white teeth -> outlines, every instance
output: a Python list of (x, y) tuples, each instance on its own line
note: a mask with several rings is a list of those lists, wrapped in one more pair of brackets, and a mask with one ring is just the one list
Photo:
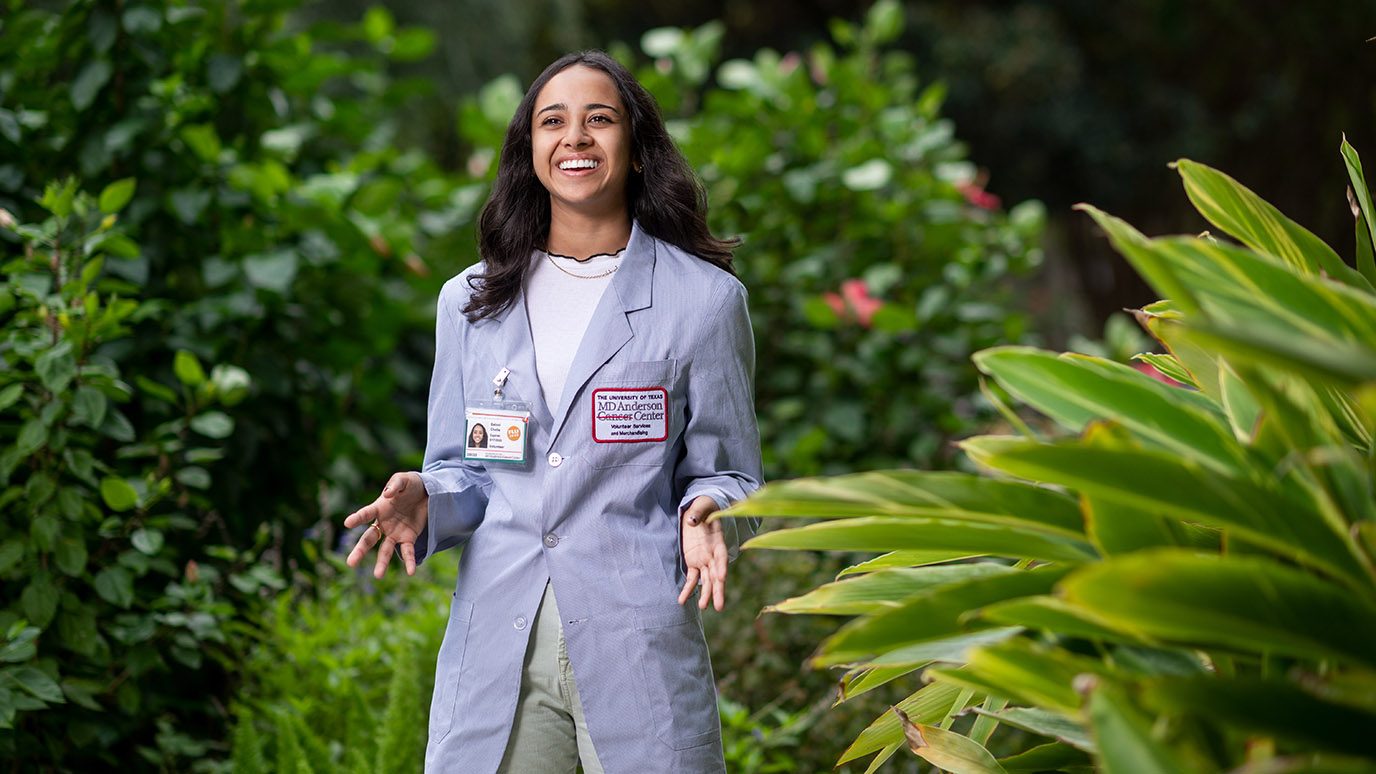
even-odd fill
[(561, 170), (576, 169), (591, 169), (598, 166), (598, 161), (591, 159), (576, 159), (563, 161), (558, 166)]

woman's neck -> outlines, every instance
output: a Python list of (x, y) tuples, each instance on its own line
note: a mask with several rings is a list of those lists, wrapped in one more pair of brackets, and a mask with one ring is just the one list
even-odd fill
[(551, 222), (545, 249), (549, 252), (581, 259), (600, 253), (614, 253), (627, 245), (631, 230), (631, 220), (629, 214), (623, 211), (614, 216), (591, 216), (554, 207), (551, 212)]

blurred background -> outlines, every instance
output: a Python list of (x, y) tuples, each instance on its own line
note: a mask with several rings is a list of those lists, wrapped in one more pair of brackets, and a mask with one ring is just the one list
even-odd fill
[[(715, 232), (743, 237), (736, 267), (750, 290), (758, 353), (757, 400), (769, 479), (895, 467), (961, 467), (950, 442), (1001, 422), (968, 359), (979, 348), (1020, 341), (1126, 358), (1151, 346), (1121, 312), (1156, 300), (1072, 204), (1089, 201), (1153, 234), (1204, 231), (1168, 164), (1186, 157), (1223, 169), (1348, 256), (1354, 229), (1338, 142), (1376, 149), (1376, 2), (1007, 1), (781, 2), (464, 1), (141, 0), (0, 1), (0, 244), (4, 251), (0, 354), (0, 754), (16, 770), (83, 770), (120, 765), (165, 771), (418, 770), (433, 668), (456, 566), (452, 555), (429, 562), (421, 580), (372, 582), (342, 566), (339, 521), (378, 490), (390, 472), (420, 464), (437, 288), (475, 260), (473, 224), (495, 172), (500, 137), (526, 85), (550, 61), (572, 48), (603, 47), (630, 66), (659, 100), (676, 138), (707, 187)], [(734, 567), (728, 613), (707, 617), (731, 772), (829, 771), (851, 740), (912, 687), (890, 686), (831, 710), (838, 674), (809, 669), (807, 655), (840, 622), (760, 613), (761, 608), (824, 582), (857, 557), (747, 551)], [(911, 757), (886, 764), (889, 771), (919, 770)]]

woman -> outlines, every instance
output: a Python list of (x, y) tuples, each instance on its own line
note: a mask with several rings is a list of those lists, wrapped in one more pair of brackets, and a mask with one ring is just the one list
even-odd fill
[[(728, 561), (738, 547), (737, 521), (706, 518), (761, 486), (761, 464), (753, 395), (754, 348), (744, 289), (731, 270), (731, 243), (715, 239), (706, 227), (706, 196), (666, 131), (653, 99), (626, 69), (600, 51), (565, 55), (533, 82), (508, 127), (494, 189), (479, 218), (480, 263), (447, 282), (439, 298), (436, 359), (429, 401), (427, 448), (422, 472), (395, 473), (377, 500), (346, 518), (346, 527), (369, 524), (348, 559), (351, 566), (380, 544), (374, 574), (382, 576), (395, 549), (410, 573), (426, 555), (461, 544), (466, 547), (436, 672), (426, 769), (447, 772), (573, 772), (580, 761), (587, 772), (723, 772), (724, 768), (715, 690), (698, 610), (723, 607)], [(464, 452), (466, 415), (506, 407), (507, 432), (517, 463)], [(683, 604), (701, 586), (697, 606)]]
[(484, 425), (480, 423), (474, 423), (471, 431), (469, 435), (469, 448), (487, 448), (487, 440), (486, 431)]

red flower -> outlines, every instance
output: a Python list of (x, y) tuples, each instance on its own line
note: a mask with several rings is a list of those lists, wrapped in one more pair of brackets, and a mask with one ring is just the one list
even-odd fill
[(1001, 206), (1001, 201), (999, 197), (984, 190), (975, 183), (967, 183), (957, 186), (960, 192), (971, 205), (986, 210), (998, 210)]
[(883, 306), (883, 302), (869, 295), (867, 284), (861, 279), (849, 279), (842, 283), (839, 296), (836, 292), (825, 293), (822, 299), (843, 319), (853, 319), (865, 327), (869, 327), (876, 312)]

